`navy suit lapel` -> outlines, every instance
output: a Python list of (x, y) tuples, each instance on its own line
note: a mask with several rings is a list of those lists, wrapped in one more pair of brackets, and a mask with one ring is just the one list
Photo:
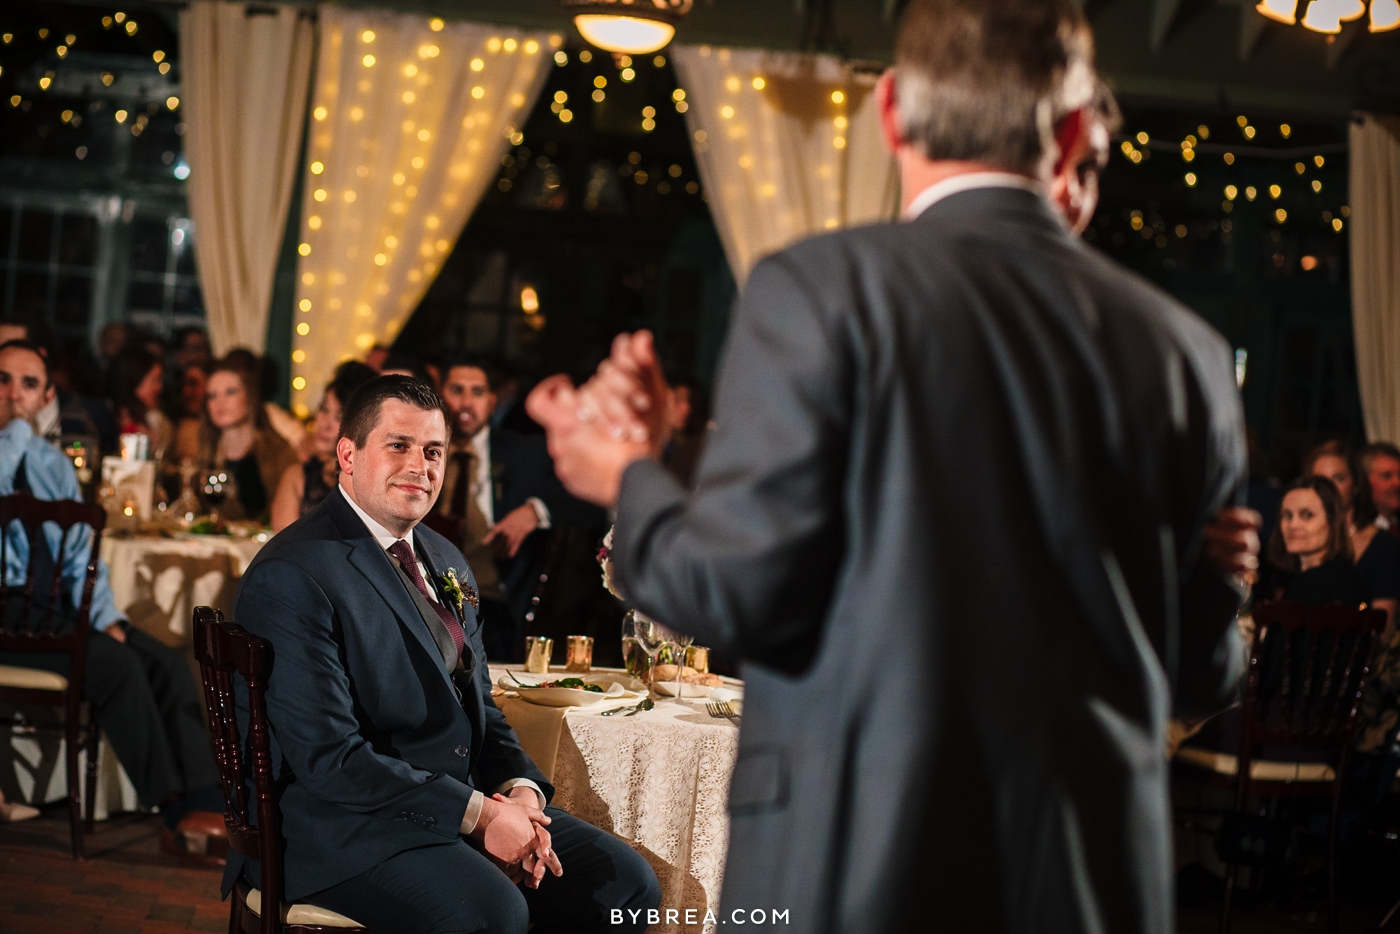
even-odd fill
[(325, 500), (331, 510), (342, 537), (350, 547), (349, 561), (368, 581), (389, 606), (396, 616), (437, 663), (435, 667), (448, 679), (441, 663), (442, 655), (425, 621), (400, 579), (389, 557), (345, 500), (338, 487)]

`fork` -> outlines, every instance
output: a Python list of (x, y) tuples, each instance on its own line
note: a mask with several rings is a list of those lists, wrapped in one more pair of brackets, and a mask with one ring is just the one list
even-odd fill
[(706, 708), (710, 716), (717, 719), (723, 718), (728, 720), (738, 726), (741, 721), (741, 715), (734, 712), (728, 701), (711, 702), (706, 702)]

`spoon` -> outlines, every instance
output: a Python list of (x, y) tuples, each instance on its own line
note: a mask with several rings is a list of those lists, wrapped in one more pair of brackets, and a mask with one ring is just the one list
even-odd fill
[(654, 707), (654, 703), (650, 697), (644, 697), (635, 707), (629, 706), (618, 707), (607, 711), (603, 711), (599, 716), (611, 716), (626, 711), (627, 716), (646, 710), (650, 710)]

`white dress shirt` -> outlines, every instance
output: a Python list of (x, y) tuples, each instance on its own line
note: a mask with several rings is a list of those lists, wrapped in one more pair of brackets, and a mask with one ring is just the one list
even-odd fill
[(956, 193), (981, 188), (1017, 188), (1031, 191), (1043, 197), (1047, 194), (1045, 186), (1038, 180), (1015, 173), (990, 171), (966, 173), (952, 176), (925, 188), (912, 199), (902, 216), (906, 220), (913, 220), (938, 202)]
[[(435, 602), (440, 602), (432, 579), (423, 563), (418, 558), (411, 529), (401, 538), (394, 535), (362, 509), (353, 497), (347, 484), (347, 478), (343, 477), (340, 484), (342, 494), (385, 552), (398, 541), (405, 541), (411, 549), (427, 589), (429, 598)], [(479, 821), (485, 798), (481, 791), (474, 790), (461, 823), (460, 834), (465, 835), (472, 833)], [(509, 779), (496, 788), (496, 793), (508, 795), (512, 788), (523, 785), (534, 790), (539, 800), (539, 806), (541, 810), (546, 806), (545, 795), (536, 783), (526, 778)]]

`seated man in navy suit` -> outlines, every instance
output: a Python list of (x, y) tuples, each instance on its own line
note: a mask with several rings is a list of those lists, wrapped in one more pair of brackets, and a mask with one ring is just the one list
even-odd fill
[[(547, 804), (554, 790), (524, 751), (491, 697), (474, 578), (460, 550), (419, 523), (439, 495), (450, 434), (440, 397), (426, 384), (407, 376), (382, 376), (362, 386), (345, 405), (338, 448), (340, 482), (319, 508), (278, 534), (258, 556), (241, 582), (234, 621), (272, 643), (274, 660), (267, 684), (267, 705), (280, 784), (286, 898), (329, 908), (382, 933), (560, 930), (642, 930), (660, 898), (656, 877), (644, 859), (618, 839)], [(256, 885), (258, 866), (232, 853), (223, 885), (229, 890), (239, 875)]]

